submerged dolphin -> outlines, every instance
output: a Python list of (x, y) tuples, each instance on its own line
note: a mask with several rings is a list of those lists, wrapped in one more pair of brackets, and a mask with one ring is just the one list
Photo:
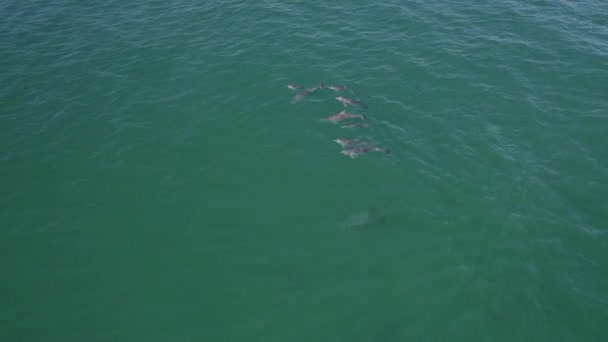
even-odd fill
[(328, 88), (333, 90), (337, 92), (340, 91), (349, 91), (351, 90), (347, 87), (342, 85), (338, 85), (334, 86), (329, 86)]
[(341, 153), (345, 155), (349, 156), (354, 159), (355, 158), (360, 155), (363, 154), (370, 152), (380, 151), (381, 152), (385, 152), (387, 155), (390, 154), (390, 150), (385, 148), (381, 148), (376, 146), (364, 146), (362, 147), (357, 147), (349, 149), (343, 150)]
[(367, 119), (364, 115), (347, 113), (345, 109), (342, 112), (332, 115), (322, 120), (324, 121), (335, 122), (333, 123), (345, 120), (359, 118), (365, 120)]
[(343, 103), (345, 105), (343, 106), (352, 105), (356, 105), (361, 106), (362, 104), (360, 101), (355, 99), (343, 97), (337, 96), (339, 97), (335, 97), (335, 99)]
[(305, 88), (304, 86), (292, 84), (288, 84), (287, 87), (292, 90), (297, 91), (301, 90)]
[(339, 144), (343, 147), (347, 147), (361, 144), (363, 142), (359, 139), (336, 139), (333, 141)]
[(343, 222), (340, 226), (343, 228), (371, 228), (373, 227), (380, 228), (387, 225), (388, 222), (386, 214), (382, 211), (377, 210), (377, 209), (373, 207), (366, 210), (356, 213)]
[(341, 128), (348, 128), (352, 129), (358, 127), (369, 127), (369, 124), (368, 124), (364, 122), (356, 122), (341, 126)]

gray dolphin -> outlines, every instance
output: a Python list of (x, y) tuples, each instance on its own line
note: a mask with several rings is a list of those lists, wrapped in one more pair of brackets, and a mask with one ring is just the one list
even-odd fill
[(302, 90), (306, 87), (300, 85), (290, 84), (288, 84), (287, 87), (292, 90), (297, 91)]
[(348, 128), (352, 129), (358, 127), (369, 127), (369, 124), (368, 124), (364, 122), (356, 122), (341, 126), (341, 128)]
[(354, 159), (355, 158), (360, 155), (363, 154), (370, 152), (380, 151), (381, 152), (385, 152), (387, 155), (391, 153), (389, 149), (385, 148), (381, 148), (376, 146), (363, 146), (361, 147), (357, 147), (349, 149), (343, 150), (341, 153), (350, 157)]
[(359, 118), (365, 120), (367, 119), (364, 115), (356, 114), (352, 114), (345, 111), (347, 110), (344, 110), (339, 113), (330, 116), (322, 120), (324, 121), (335, 122), (333, 123), (345, 120)]
[(302, 91), (297, 95), (294, 97), (293, 102), (297, 102), (302, 100), (303, 99), (307, 96), (314, 92), (319, 88), (317, 87), (312, 88), (306, 89)]
[(337, 85), (333, 86), (329, 86), (328, 88), (333, 90), (337, 92), (342, 91), (349, 91), (351, 90), (347, 87), (342, 85)]
[(335, 99), (343, 103), (345, 105), (343, 106), (351, 105), (355, 105), (362, 106), (362, 103), (358, 100), (355, 99), (338, 96), (339, 97), (335, 97)]
[(359, 145), (363, 142), (359, 139), (336, 139), (333, 141), (339, 144), (343, 147), (347, 147), (357, 145)]

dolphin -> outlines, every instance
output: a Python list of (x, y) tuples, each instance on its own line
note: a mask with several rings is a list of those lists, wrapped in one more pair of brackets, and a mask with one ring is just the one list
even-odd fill
[(364, 115), (356, 114), (352, 114), (345, 111), (347, 110), (344, 110), (339, 113), (330, 116), (322, 120), (324, 121), (335, 122), (333, 123), (345, 120), (359, 118), (365, 120), (367, 119)]
[(302, 91), (297, 95), (294, 97), (293, 102), (297, 102), (300, 101), (310, 94), (317, 90), (318, 88), (319, 87), (316, 87), (312, 88), (306, 89)]
[(342, 85), (337, 85), (333, 86), (329, 86), (328, 88), (333, 90), (337, 92), (342, 91), (349, 91), (351, 90), (347, 87)]
[(351, 105), (355, 105), (362, 106), (362, 103), (358, 100), (350, 98), (343, 97), (337, 96), (339, 97), (335, 97), (335, 99), (343, 103), (345, 105), (343, 106)]
[(288, 84), (287, 87), (292, 90), (297, 91), (301, 90), (305, 88), (304, 86), (292, 84)]
[(368, 124), (364, 122), (356, 122), (341, 126), (341, 128), (348, 128), (352, 129), (358, 127), (369, 127), (369, 124)]
[(341, 152), (341, 153), (345, 155), (349, 156), (353, 159), (362, 154), (368, 153), (369, 152), (373, 152), (377, 151), (384, 152), (388, 155), (391, 153), (389, 149), (385, 148), (381, 148), (376, 146), (373, 146), (369, 145), (371, 146), (354, 147), (356, 148), (346, 149)]
[(336, 139), (333, 141), (339, 144), (343, 147), (347, 147), (361, 144), (363, 142), (359, 139)]
[(351, 216), (340, 225), (343, 228), (371, 228), (373, 227), (380, 228), (387, 225), (388, 222), (386, 214), (382, 211), (377, 210), (374, 206), (370, 208), (354, 214)]

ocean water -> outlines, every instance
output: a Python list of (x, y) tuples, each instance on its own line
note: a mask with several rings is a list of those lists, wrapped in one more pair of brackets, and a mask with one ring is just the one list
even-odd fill
[[(608, 5), (605, 1), (540, 0), (480, 1), (196, 1), (8, 1), (0, 3), (0, 233), (1, 273), (0, 340), (5, 341), (600, 341), (608, 339)], [(334, 97), (340, 95), (359, 98), (366, 106), (347, 110), (367, 115), (369, 127), (347, 129), (320, 120), (345, 108)], [(349, 159), (333, 139), (361, 139), (390, 150), (390, 155), (376, 152)], [(355, 92), (341, 94), (322, 88), (296, 103), (287, 83), (311, 86), (344, 84)]]

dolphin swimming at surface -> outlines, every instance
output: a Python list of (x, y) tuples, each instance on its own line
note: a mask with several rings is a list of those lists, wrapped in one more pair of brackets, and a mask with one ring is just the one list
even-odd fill
[(385, 148), (381, 148), (376, 146), (364, 146), (362, 147), (357, 147), (343, 150), (341, 153), (350, 157), (354, 159), (358, 156), (369, 152), (373, 152), (377, 151), (384, 152), (388, 155), (391, 153), (389, 149)]
[(339, 113), (330, 116), (322, 120), (324, 121), (335, 122), (333, 123), (345, 120), (359, 118), (365, 120), (367, 119), (364, 115), (356, 114), (352, 114), (345, 111), (347, 110), (344, 110)]
[[(288, 84), (287, 87), (292, 90), (297, 91), (301, 91), (306, 89), (306, 87), (301, 85), (293, 84)], [(325, 88), (325, 85), (322, 83), (321, 82), (317, 88), (321, 89)], [(311, 88), (309, 89), (313, 89), (315, 88)]]
[(320, 89), (317, 87), (312, 88), (306, 89), (302, 91), (297, 95), (294, 97), (293, 102), (297, 102), (300, 101), (318, 89)]
[(343, 106), (351, 105), (355, 105), (362, 106), (362, 103), (358, 100), (355, 99), (338, 96), (339, 97), (335, 97), (335, 99), (343, 103), (345, 105)]

